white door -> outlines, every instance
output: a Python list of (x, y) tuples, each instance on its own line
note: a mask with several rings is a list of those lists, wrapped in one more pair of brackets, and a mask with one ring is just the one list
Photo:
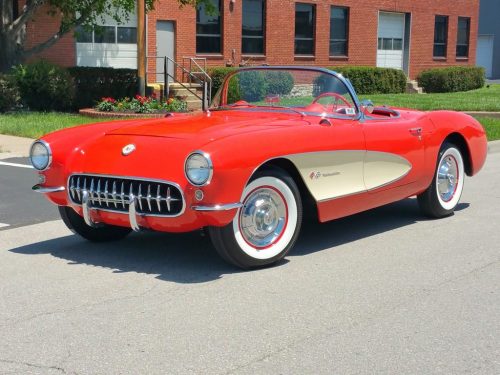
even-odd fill
[(379, 12), (378, 38), (377, 61), (377, 66), (380, 67), (403, 69), (404, 32), (405, 26), (405, 14), (400, 13)]
[[(174, 23), (170, 21), (157, 21), (156, 28), (156, 44), (157, 58), (156, 62), (157, 82), (164, 82), (164, 59), (161, 59), (165, 56), (169, 58), (173, 61), (175, 61), (175, 30)], [(168, 73), (173, 76), (174, 72), (174, 67), (172, 63), (168, 61)], [(171, 77), (169, 81), (172, 81)]]
[(493, 52), (494, 42), (494, 35), (478, 35), (477, 54), (477, 58), (476, 62), (477, 66), (484, 67), (486, 72), (486, 77), (489, 78), (492, 76)]

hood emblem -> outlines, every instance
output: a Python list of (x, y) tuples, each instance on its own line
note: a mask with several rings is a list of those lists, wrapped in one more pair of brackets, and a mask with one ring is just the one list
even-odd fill
[(126, 156), (130, 154), (134, 151), (135, 151), (136, 147), (134, 144), (128, 144), (122, 148), (122, 155)]

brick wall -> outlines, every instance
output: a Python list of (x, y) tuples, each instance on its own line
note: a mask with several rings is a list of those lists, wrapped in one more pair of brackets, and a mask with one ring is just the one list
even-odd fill
[[(241, 56), (241, 24), (242, 0), (236, 0), (233, 5), (229, 0), (222, 0), (223, 49), (220, 55), (199, 55), (207, 58), (210, 66), (237, 65), (246, 61), (251, 64), (336, 66), (341, 65), (376, 65), (378, 18), (378, 11), (388, 11), (411, 13), (410, 68), (410, 77), (414, 78), (421, 70), (432, 67), (467, 64), (475, 65), (476, 46), (479, 8), (479, 0), (304, 0), (300, 2), (316, 4), (315, 57), (294, 57), (294, 39), (295, 1), (287, 0), (266, 0), (265, 57)], [(180, 9), (176, 0), (158, 0), (154, 11), (148, 14), (147, 28), (148, 32), (147, 46), (149, 55), (156, 55), (156, 22), (160, 20), (175, 22), (176, 47), (175, 58), (179, 63), (183, 56), (196, 56), (196, 11), (190, 7)], [(329, 53), (329, 18), (331, 5), (350, 7), (349, 40), (349, 56), (345, 58), (330, 58)], [(434, 19), (436, 14), (449, 16), (448, 47), (447, 59), (442, 60), (433, 59)], [(75, 65), (75, 45), (72, 35), (67, 35), (54, 46), (40, 55), (45, 58), (65, 66)], [(58, 19), (49, 17), (43, 10), (28, 27), (28, 47), (45, 39), (58, 27)], [(458, 16), (471, 17), (469, 59), (457, 59), (455, 53)], [(148, 70), (155, 71), (154, 61), (150, 61)]]

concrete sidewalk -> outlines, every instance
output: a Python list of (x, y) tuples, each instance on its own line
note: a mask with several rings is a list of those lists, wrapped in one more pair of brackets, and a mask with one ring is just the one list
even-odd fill
[(29, 151), (30, 147), (34, 140), (33, 139), (13, 136), (5, 135), (0, 134), (0, 159), (3, 159), (17, 157), (25, 157), (29, 156)]

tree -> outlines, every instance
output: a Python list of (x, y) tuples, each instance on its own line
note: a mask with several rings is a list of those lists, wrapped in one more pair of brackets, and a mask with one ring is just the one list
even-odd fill
[[(0, 0), (0, 71), (6, 71), (14, 64), (19, 63), (53, 45), (66, 34), (79, 26), (89, 29), (98, 25), (103, 16), (111, 16), (118, 22), (126, 20), (135, 9), (136, 0), (26, 0), (25, 5), (21, 7), (18, 0)], [(60, 17), (61, 21), (59, 29), (45, 41), (28, 49), (25, 49), (25, 32), (27, 23), (33, 20), (36, 13), (42, 10), (44, 5), (52, 17)], [(181, 7), (186, 5), (195, 6), (206, 3), (207, 9), (214, 10), (211, 0), (176, 0)], [(146, 0), (146, 11), (153, 9), (155, 0)]]

